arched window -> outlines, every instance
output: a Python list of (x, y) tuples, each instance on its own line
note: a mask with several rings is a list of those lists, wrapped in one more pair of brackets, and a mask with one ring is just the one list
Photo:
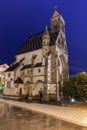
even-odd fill
[(27, 70), (27, 74), (29, 74), (29, 70)]
[(40, 67), (38, 70), (39, 74), (41, 71)]

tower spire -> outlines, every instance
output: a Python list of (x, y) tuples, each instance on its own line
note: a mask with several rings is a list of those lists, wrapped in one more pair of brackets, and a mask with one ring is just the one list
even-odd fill
[(44, 33), (46, 34), (49, 34), (48, 27), (46, 24), (45, 31)]

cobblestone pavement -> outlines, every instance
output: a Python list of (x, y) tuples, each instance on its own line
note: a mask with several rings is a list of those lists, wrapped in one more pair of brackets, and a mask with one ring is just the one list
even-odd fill
[[(31, 103), (17, 102), (19, 101), (4, 100), (0, 109), (0, 130), (87, 130), (87, 111), (85, 110), (78, 109), (74, 108), (61, 107), (49, 105), (39, 104)], [(34, 111), (31, 111), (32, 110)], [(42, 113), (44, 114), (41, 114)]]

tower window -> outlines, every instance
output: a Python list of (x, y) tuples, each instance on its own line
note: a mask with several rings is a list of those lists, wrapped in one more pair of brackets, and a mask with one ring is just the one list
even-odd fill
[(55, 25), (54, 28), (55, 31), (57, 31), (57, 25)]
[(22, 63), (22, 66), (24, 66), (24, 63)]
[(25, 74), (25, 73), (24, 70), (21, 74), (22, 78)]
[(39, 74), (41, 71), (41, 69), (38, 69)]
[(27, 70), (27, 74), (29, 74), (29, 70)]
[(32, 74), (32, 69), (31, 72)]

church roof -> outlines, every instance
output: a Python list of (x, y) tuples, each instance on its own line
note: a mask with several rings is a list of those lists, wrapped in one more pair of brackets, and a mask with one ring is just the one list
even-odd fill
[(12, 71), (14, 71), (20, 64), (25, 58), (25, 57), (20, 60), (20, 61), (13, 64), (7, 69), (6, 70), (5, 72)]
[(18, 62), (14, 64), (9, 67), (6, 71), (6, 72), (11, 71), (13, 71), (21, 64)]
[(28, 69), (28, 68), (32, 68), (32, 64), (28, 64), (28, 65), (23, 66), (21, 70)]
[(22, 67), (21, 70), (28, 69), (34, 67), (42, 67), (42, 62), (38, 63), (37, 63), (33, 66), (32, 64), (28, 64)]
[[(16, 54), (16, 55), (24, 53), (38, 49), (42, 48), (42, 37), (44, 33), (44, 31), (39, 33), (38, 33), (30, 36), (26, 42), (24, 44), (19, 50)], [(58, 35), (57, 31), (56, 33), (51, 33), (50, 29), (49, 31), (50, 37), (50, 46), (55, 44), (55, 41)]]
[(41, 67), (42, 66), (42, 62), (38, 63), (36, 63), (34, 67)]

